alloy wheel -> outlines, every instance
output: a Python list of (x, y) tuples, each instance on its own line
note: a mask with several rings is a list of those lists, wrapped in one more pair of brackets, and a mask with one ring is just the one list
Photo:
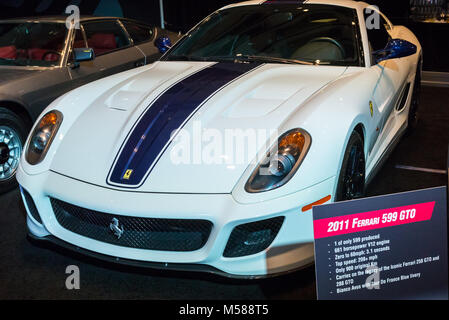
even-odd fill
[(23, 148), (21, 139), (17, 132), (13, 129), (9, 127), (5, 126), (0, 126), (0, 181), (5, 181), (11, 179), (15, 174), (17, 170), (22, 152)]

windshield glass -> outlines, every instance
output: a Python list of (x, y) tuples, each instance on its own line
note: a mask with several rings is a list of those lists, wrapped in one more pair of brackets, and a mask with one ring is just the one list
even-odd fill
[(231, 8), (216, 12), (207, 18), (171, 50), (167, 54), (164, 59), (173, 61), (178, 60), (204, 60), (208, 61), (233, 60), (260, 60), (264, 62), (281, 63), (308, 63), (332, 65), (360, 66), (361, 62), (357, 40), (356, 12), (352, 9), (342, 7), (326, 5), (280, 4), (266, 4)]
[(0, 23), (0, 65), (38, 66), (43, 67), (47, 67), (59, 65), (67, 31), (64, 23), (26, 23)]

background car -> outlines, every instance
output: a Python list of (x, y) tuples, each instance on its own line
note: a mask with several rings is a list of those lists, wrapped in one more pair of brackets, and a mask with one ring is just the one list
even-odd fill
[(0, 22), (0, 194), (16, 186), (15, 175), (26, 137), (32, 125), (41, 112), (56, 98), (69, 91), (90, 82), (107, 76), (151, 63), (161, 57), (161, 52), (154, 44), (155, 39), (169, 37), (174, 42), (178, 41), (179, 35), (135, 20), (115, 18), (83, 17), (80, 22), (80, 29), (66, 29), (66, 16), (4, 20)]
[[(49, 106), (29, 137), (18, 171), (18, 178), (27, 212), (28, 229), (33, 239), (52, 242), (108, 260), (155, 267), (205, 271), (233, 277), (264, 277), (292, 271), (310, 265), (314, 258), (312, 209), (315, 205), (358, 198), (364, 195), (365, 186), (416, 117), (420, 81), (422, 54), (420, 43), (407, 27), (393, 25), (382, 13), (362, 2), (314, 0), (303, 3), (276, 1), (253, 1), (229, 6), (212, 14), (193, 29), (152, 66), (112, 76), (78, 89), (62, 97)], [(368, 14), (376, 14), (380, 22), (374, 29), (367, 26)], [(202, 128), (212, 129), (204, 137)]]

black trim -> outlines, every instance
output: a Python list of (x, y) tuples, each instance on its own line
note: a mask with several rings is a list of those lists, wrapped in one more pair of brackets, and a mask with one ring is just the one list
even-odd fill
[(364, 50), (362, 37), (360, 24), (359, 21), (359, 17), (356, 9), (353, 9), (355, 26), (354, 27), (356, 30), (355, 29), (354, 33), (356, 37), (356, 41), (358, 45), (359, 65), (359, 66), (364, 67), (366, 67), (365, 53)]
[(299, 268), (284, 272), (260, 276), (244, 276), (229, 274), (211, 266), (200, 264), (161, 263), (140, 261), (120, 258), (101, 254), (75, 246), (53, 236), (49, 236), (42, 238), (36, 236), (29, 232), (27, 237), (33, 241), (44, 243), (49, 243), (78, 254), (109, 263), (132, 267), (151, 269), (159, 271), (162, 270), (166, 271), (185, 272), (195, 272), (208, 274), (236, 280), (257, 280), (273, 278), (289, 274), (309, 267), (313, 264), (303, 266)]

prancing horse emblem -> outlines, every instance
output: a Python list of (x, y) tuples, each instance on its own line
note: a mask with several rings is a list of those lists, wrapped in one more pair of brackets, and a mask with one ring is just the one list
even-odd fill
[(124, 229), (122, 225), (120, 228), (120, 223), (118, 219), (114, 218), (113, 217), (112, 221), (109, 226), (110, 229), (117, 238), (118, 239), (120, 239), (122, 236), (124, 232)]

